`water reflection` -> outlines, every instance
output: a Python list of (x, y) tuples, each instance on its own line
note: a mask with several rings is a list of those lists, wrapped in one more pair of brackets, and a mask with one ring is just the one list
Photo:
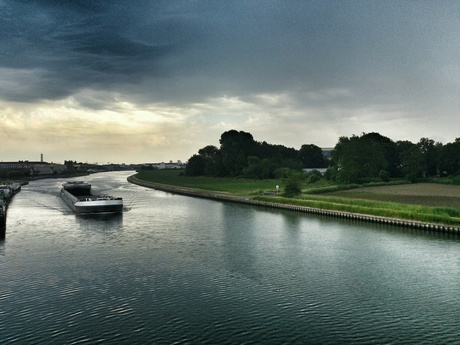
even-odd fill
[(105, 213), (101, 214), (76, 215), (75, 218), (79, 228), (85, 231), (88, 235), (93, 234), (105, 234), (116, 233), (121, 231), (123, 227), (123, 214), (114, 214)]
[(9, 213), (8, 241), (0, 244), (0, 343), (140, 343), (366, 343), (458, 343), (460, 261), (459, 240), (445, 234), (425, 233), (404, 228), (199, 199), (160, 192), (129, 184), (125, 181), (129, 172), (90, 175), (85, 179), (114, 195), (123, 197), (131, 211), (116, 215), (77, 215), (70, 213), (57, 195), (61, 180), (35, 181), (16, 197)]
[[(258, 277), (256, 265), (257, 255), (257, 246), (256, 239), (254, 235), (254, 214), (244, 206), (231, 204), (222, 206), (223, 251), (224, 257), (224, 262), (228, 271), (237, 274), (250, 278), (254, 278)], [(232, 219), (231, 223), (227, 219)]]

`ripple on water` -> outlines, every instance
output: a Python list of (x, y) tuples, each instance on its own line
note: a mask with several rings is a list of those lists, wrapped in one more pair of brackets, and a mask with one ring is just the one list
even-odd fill
[(429, 238), (357, 224), (351, 224), (277, 211), (271, 211), (177, 196), (124, 183), (128, 174), (117, 173), (92, 177), (105, 190), (117, 192), (129, 203), (128, 211), (118, 218), (75, 217), (56, 195), (61, 180), (35, 181), (15, 198), (10, 209), (7, 238), (0, 246), (0, 338), (1, 344), (44, 343), (123, 343), (127, 344), (162, 343), (364, 343), (458, 343), (457, 322), (460, 318), (458, 284), (460, 280), (458, 242)]

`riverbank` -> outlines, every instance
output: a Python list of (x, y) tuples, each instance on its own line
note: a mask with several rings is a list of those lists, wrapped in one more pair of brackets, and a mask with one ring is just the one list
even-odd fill
[(447, 233), (460, 234), (460, 227), (451, 225), (426, 222), (365, 214), (327, 209), (305, 206), (276, 202), (272, 201), (256, 200), (251, 197), (245, 196), (240, 196), (228, 193), (212, 191), (195, 188), (171, 185), (142, 180), (134, 176), (129, 176), (128, 182), (150, 188), (178, 194), (211, 199), (225, 201), (241, 203), (266, 207), (289, 210), (297, 212), (306, 213), (363, 221), (373, 222), (385, 224), (401, 226)]
[(6, 232), (6, 228), (7, 214), (8, 206), (11, 201), (16, 194), (20, 192), (23, 184), (17, 183), (12, 183), (8, 184), (2, 184), (0, 187), (0, 241), (5, 240)]

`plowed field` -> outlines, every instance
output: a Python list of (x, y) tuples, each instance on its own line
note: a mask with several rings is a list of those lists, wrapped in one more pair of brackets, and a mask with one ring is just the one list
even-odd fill
[(358, 198), (362, 199), (386, 201), (429, 206), (452, 207), (460, 209), (460, 186), (456, 185), (447, 185), (431, 183), (421, 183), (417, 184), (410, 184), (389, 186), (367, 187), (325, 194), (349, 198)]

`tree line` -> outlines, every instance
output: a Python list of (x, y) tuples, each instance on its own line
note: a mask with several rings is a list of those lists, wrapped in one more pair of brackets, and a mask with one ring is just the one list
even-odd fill
[(391, 178), (404, 178), (413, 182), (425, 178), (452, 176), (460, 175), (460, 137), (453, 142), (444, 145), (429, 138), (421, 138), (417, 144), (406, 140), (395, 142), (388, 138), (377, 133), (364, 133), (360, 136), (341, 137), (333, 150), (327, 177), (340, 182), (365, 182), (369, 180), (380, 180), (387, 181)]
[(187, 176), (244, 177), (262, 179), (287, 177), (303, 169), (311, 169), (328, 168), (324, 177), (342, 183), (358, 183), (378, 180), (387, 181), (393, 178), (402, 178), (414, 181), (423, 178), (439, 176), (455, 176), (460, 175), (460, 138), (456, 139), (453, 143), (443, 144), (424, 137), (416, 144), (409, 141), (394, 141), (377, 133), (364, 133), (360, 136), (340, 137), (329, 158), (324, 156), (321, 148), (313, 144), (305, 144), (298, 150), (284, 146), (255, 141), (250, 133), (242, 131), (231, 130), (223, 133), (219, 139), (220, 147), (209, 145), (201, 149), (189, 159), (185, 172)]
[(185, 174), (191, 176), (235, 177), (240, 176), (252, 178), (265, 179), (279, 177), (283, 177), (291, 171), (298, 171), (305, 167), (318, 168), (322, 168), (327, 167), (327, 162), (322, 153), (322, 149), (315, 145), (303, 145), (300, 150), (279, 145), (270, 144), (264, 141), (260, 142), (255, 141), (251, 134), (243, 131), (230, 130), (222, 134), (220, 140), (220, 149), (213, 145), (209, 145), (199, 150), (198, 154), (194, 154), (188, 161)]

